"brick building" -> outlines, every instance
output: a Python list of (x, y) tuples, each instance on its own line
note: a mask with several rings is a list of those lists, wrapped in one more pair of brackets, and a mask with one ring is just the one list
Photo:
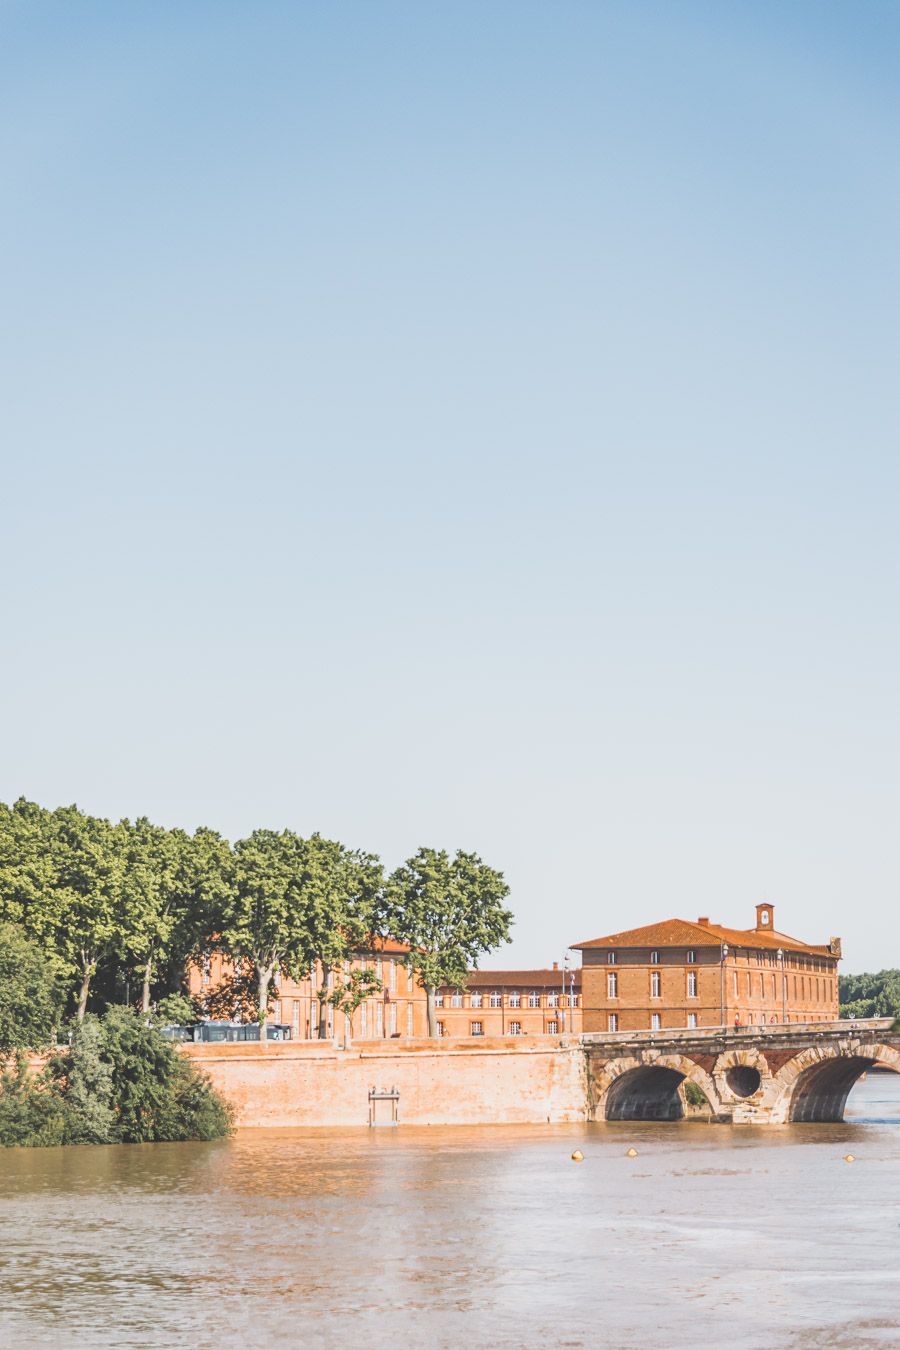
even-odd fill
[(470, 971), (466, 989), (462, 991), (446, 987), (437, 994), (438, 1031), (441, 1036), (462, 1037), (569, 1034), (582, 1031), (581, 988), (581, 969), (562, 970), (555, 964), (549, 969), (508, 971)]
[(594, 1032), (827, 1021), (839, 1018), (837, 965), (842, 951), (838, 937), (823, 945), (807, 944), (775, 930), (773, 906), (757, 905), (755, 927), (747, 930), (727, 928), (702, 917), (695, 922), (673, 919), (572, 945), (582, 952), (583, 1030)]
[[(568, 1034), (581, 1031), (581, 970), (561, 970), (555, 963), (551, 969), (515, 971), (471, 971), (463, 991), (446, 986), (436, 994), (438, 1036), (465, 1037)], [(412, 1038), (428, 1036), (426, 993), (406, 964), (407, 946), (389, 939), (377, 938), (369, 951), (357, 953), (342, 969), (329, 974), (329, 987), (352, 969), (371, 969), (383, 984), (383, 990), (369, 997), (355, 1012), (352, 1026), (327, 1002), (325, 1008), (326, 1038), (363, 1040), (396, 1037)], [(317, 1039), (321, 1012), (317, 995), (323, 984), (320, 967), (300, 980), (277, 976), (269, 1020), (290, 1026), (293, 1040)], [(215, 953), (200, 964), (189, 967), (189, 993), (203, 1001), (232, 973), (229, 961)]]

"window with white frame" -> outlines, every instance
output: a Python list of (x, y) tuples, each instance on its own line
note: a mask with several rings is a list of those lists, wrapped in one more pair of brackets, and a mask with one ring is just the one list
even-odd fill
[(470, 1005), (473, 1008), (482, 1008), (482, 993), (474, 990), (471, 994)]
[(611, 1032), (617, 1032), (619, 1028), (619, 1018), (617, 1013), (610, 1013), (608, 1016), (608, 1030)]
[(658, 950), (652, 950), (650, 953), (650, 963), (654, 965), (659, 963), (659, 954)]
[(475, 1020), (470, 1023), (470, 1036), (483, 1036), (483, 1023), (479, 1020)]
[(514, 1020), (508, 1024), (508, 1035), (520, 1035), (522, 1030), (522, 1026), (520, 1021)]
[(463, 1005), (463, 997), (461, 992), (455, 992), (451, 995), (450, 1002), (450, 1006), (454, 1008), (461, 1008)]
[(651, 1030), (661, 1030), (661, 1014), (656, 1012), (651, 1014)]
[(661, 975), (659, 971), (652, 971), (650, 978), (650, 992), (652, 998), (661, 998)]
[(617, 972), (609, 971), (607, 978), (607, 996), (610, 998), (618, 997), (618, 981)]
[(548, 1007), (555, 1008), (559, 1006), (559, 992), (553, 991), (548, 994)]
[(517, 991), (512, 991), (509, 996), (509, 1008), (517, 1008), (521, 1007), (521, 994)]
[(696, 960), (696, 955), (695, 950), (689, 949), (687, 952), (687, 964), (694, 964)]
[(578, 994), (570, 994), (567, 999), (568, 1006), (573, 1008), (578, 1006)]
[(391, 1002), (390, 1007), (390, 1032), (393, 1036), (397, 1031), (397, 1006), (396, 1002)]
[(413, 1018), (413, 1005), (411, 1001), (407, 1005), (407, 1036), (412, 1038), (414, 1029)]
[(613, 965), (617, 964), (617, 953), (614, 951), (609, 951), (608, 953), (607, 960), (609, 965)]
[(438, 1037), (443, 1037), (445, 1033), (445, 1026), (444, 1022), (439, 1020), (436, 1024), (436, 1031)]
[(688, 1028), (696, 1028), (698, 1024), (698, 1017), (696, 1012), (689, 1012), (687, 1015), (687, 1024)]
[(502, 994), (498, 991), (492, 991), (490, 994), (490, 998), (489, 1002), (491, 1008), (498, 1008), (502, 1007)]
[(444, 996), (443, 992), (439, 991), (435, 993), (435, 1007), (444, 1007)]
[(540, 1007), (540, 992), (529, 992), (528, 999), (528, 1007), (533, 1009)]
[(397, 962), (395, 958), (391, 958), (390, 965), (390, 987), (391, 991), (395, 991), (397, 987)]
[(691, 998), (697, 998), (697, 974), (693, 971), (689, 971), (687, 977), (687, 996)]

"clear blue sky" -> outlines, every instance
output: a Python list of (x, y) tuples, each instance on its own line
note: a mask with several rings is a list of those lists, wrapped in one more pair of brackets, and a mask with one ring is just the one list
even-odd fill
[(509, 875), (517, 918), (515, 944), (488, 964), (550, 962), (571, 942), (672, 914), (749, 926), (756, 901), (775, 903), (778, 927), (813, 941), (843, 934), (848, 971), (900, 963), (899, 365), (900, 7), (892, 3), (559, 3), (266, 3), (64, 3), (0, 6), (2, 233), (2, 728), (0, 794), (241, 834), (257, 825), (324, 831), (397, 862), (422, 843), (474, 849)]

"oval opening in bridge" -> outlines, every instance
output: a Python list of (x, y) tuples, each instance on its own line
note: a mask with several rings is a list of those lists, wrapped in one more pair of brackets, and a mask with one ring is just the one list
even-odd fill
[(761, 1077), (757, 1069), (747, 1065), (736, 1065), (726, 1071), (726, 1081), (730, 1090), (738, 1097), (745, 1098), (752, 1096), (760, 1087)]

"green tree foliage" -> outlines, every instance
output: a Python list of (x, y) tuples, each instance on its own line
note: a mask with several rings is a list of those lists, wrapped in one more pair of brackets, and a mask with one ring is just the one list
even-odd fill
[(18, 1050), (39, 1049), (49, 1046), (61, 1018), (64, 995), (63, 974), (59, 960), (26, 936), (20, 927), (7, 923), (0, 925), (0, 1059)]
[(900, 1018), (900, 970), (891, 969), (872, 974), (842, 975), (839, 980), (840, 1017), (849, 1019), (879, 1017)]
[(381, 913), (386, 933), (410, 946), (409, 962), (426, 991), (429, 1035), (436, 1035), (435, 992), (443, 984), (464, 989), (469, 968), (476, 967), (481, 956), (509, 940), (513, 915), (502, 903), (510, 892), (502, 873), (488, 866), (475, 854), (458, 851), (452, 859), (446, 851), (420, 847), (416, 855), (396, 870), (388, 880)]
[(338, 1015), (343, 1013), (349, 1025), (349, 1035), (353, 1035), (355, 1014), (361, 1004), (368, 998), (383, 989), (383, 983), (370, 968), (337, 971), (333, 986), (320, 991), (321, 1000), (332, 1005)]
[(70, 1048), (54, 1055), (43, 1074), (30, 1073), (23, 1058), (0, 1078), (0, 1145), (16, 1145), (129, 1143), (219, 1138), (231, 1130), (231, 1112), (203, 1075), (141, 1015), (130, 1009), (113, 1007), (101, 1018), (89, 1014), (74, 1026)]

